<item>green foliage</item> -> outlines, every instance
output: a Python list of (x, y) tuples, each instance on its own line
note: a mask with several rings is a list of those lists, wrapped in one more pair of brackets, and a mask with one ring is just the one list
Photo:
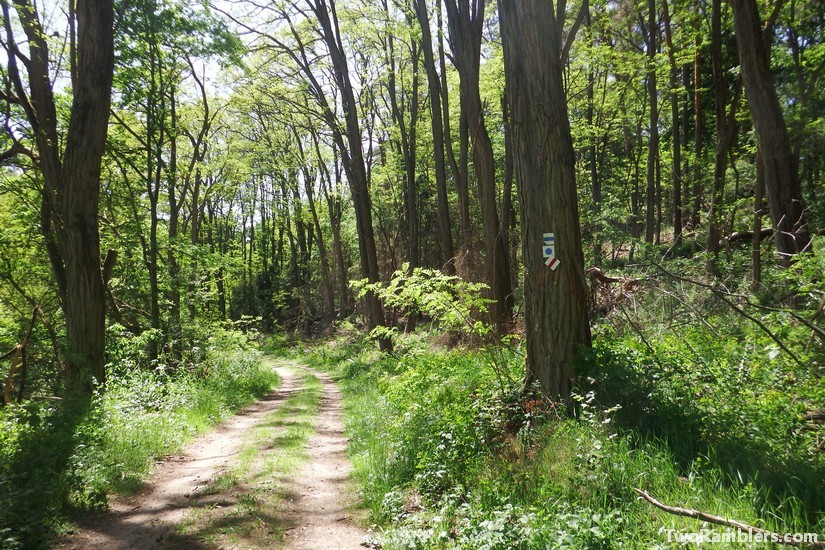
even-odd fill
[(105, 390), (82, 402), (32, 402), (0, 410), (0, 509), (0, 534), (3, 548), (37, 548), (46, 546), (49, 539), (73, 513), (105, 509), (107, 492), (135, 490), (149, 471), (154, 458), (173, 452), (194, 435), (271, 389), (278, 378), (249, 347), (243, 335), (217, 330), (205, 344), (200, 361), (184, 371), (170, 372), (164, 368), (136, 368), (139, 357), (133, 355), (150, 336), (118, 339), (112, 350), (119, 360), (110, 365), (110, 373), (117, 373)]
[(482, 296), (483, 291), (488, 288), (486, 284), (467, 281), (457, 276), (449, 276), (437, 270), (425, 268), (415, 268), (410, 273), (409, 266), (405, 264), (402, 269), (395, 272), (389, 281), (370, 284), (365, 280), (352, 281), (351, 285), (359, 299), (369, 292), (374, 292), (383, 302), (386, 307), (396, 308), (406, 311), (408, 315), (423, 315), (441, 330), (455, 333), (482, 336), (490, 334), (490, 327), (481, 320), (487, 311), (487, 305), (492, 301)]
[[(621, 335), (598, 331), (594, 350), (582, 358), (579, 388), (570, 410), (561, 410), (514, 385), (498, 387), (482, 352), (435, 351), (407, 336), (400, 337), (407, 350), (403, 357), (382, 356), (349, 335), (305, 351), (313, 364), (332, 368), (342, 380), (351, 453), (364, 502), (380, 526), (373, 541), (385, 548), (666, 548), (667, 531), (696, 532), (701, 526), (692, 520), (661, 514), (634, 495), (632, 487), (644, 488), (666, 503), (708, 511), (780, 532), (820, 532), (824, 529), (820, 485), (824, 469), (815, 447), (815, 434), (802, 429), (800, 412), (823, 401), (821, 381), (779, 352), (771, 353), (770, 341), (755, 325), (735, 325), (737, 336), (725, 342), (708, 338), (701, 323), (680, 326), (678, 336), (663, 334), (651, 342), (655, 354), (632, 332)], [(507, 359), (512, 373), (524, 368), (515, 353)], [(707, 318), (715, 326), (731, 320)], [(685, 361), (704, 356), (704, 363)]]

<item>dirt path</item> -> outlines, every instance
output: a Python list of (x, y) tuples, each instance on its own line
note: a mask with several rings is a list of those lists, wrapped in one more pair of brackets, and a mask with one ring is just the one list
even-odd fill
[[(211, 490), (208, 498), (200, 498), (209, 483), (232, 466), (242, 448), (244, 434), (261, 422), (300, 389), (300, 379), (294, 369), (303, 367), (278, 366), (276, 370), (282, 379), (281, 386), (268, 396), (243, 410), (191, 444), (179, 454), (168, 458), (157, 465), (144, 490), (131, 497), (113, 496), (110, 501), (110, 511), (92, 519), (70, 536), (61, 541), (58, 547), (65, 550), (95, 549), (136, 550), (183, 548), (191, 549), (236, 548), (232, 546), (209, 544), (198, 538), (175, 535), (175, 527), (184, 520), (191, 511), (201, 506), (233, 505), (231, 497), (222, 502), (221, 495)], [(366, 533), (350, 524), (344, 490), (350, 467), (344, 452), (346, 442), (341, 421), (341, 397), (334, 383), (325, 375), (306, 369), (323, 381), (324, 389), (315, 435), (311, 438), (308, 451), (309, 459), (304, 468), (286, 484), (287, 499), (283, 504), (283, 522), (288, 526), (284, 542), (289, 549), (359, 548)]]
[(308, 451), (311, 458), (297, 475), (286, 486), (291, 498), (285, 511), (293, 527), (286, 530), (285, 545), (288, 549), (302, 550), (359, 548), (366, 535), (365, 531), (354, 526), (349, 515), (353, 503), (347, 500), (346, 486), (351, 466), (345, 455), (346, 441), (342, 419), (342, 396), (335, 384), (326, 374), (311, 371), (324, 383), (324, 391), (321, 398), (321, 408), (316, 426), (316, 434), (309, 440)]

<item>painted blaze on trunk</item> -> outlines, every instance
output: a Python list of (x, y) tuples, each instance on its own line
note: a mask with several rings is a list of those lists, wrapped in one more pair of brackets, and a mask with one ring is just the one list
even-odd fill
[[(545, 393), (552, 397), (569, 395), (574, 374), (572, 362), (579, 347), (590, 345), (591, 337), (586, 308), (586, 289), (575, 179), (575, 162), (562, 78), (562, 68), (560, 59), (562, 21), (555, 20), (552, 3), (545, 0), (499, 0), (499, 6), (508, 96), (511, 102), (512, 127), (520, 209), (524, 268), (524, 305), (527, 345), (526, 384), (538, 381)], [(545, 264), (543, 233), (554, 233), (558, 268), (552, 269)]]

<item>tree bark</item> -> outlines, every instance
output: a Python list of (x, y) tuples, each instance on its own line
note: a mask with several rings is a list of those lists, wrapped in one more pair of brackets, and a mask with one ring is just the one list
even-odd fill
[(728, 87), (722, 56), (722, 15), (721, 0), (713, 0), (711, 19), (711, 55), (716, 135), (716, 142), (714, 154), (714, 167), (710, 207), (708, 215), (708, 239), (707, 243), (709, 272), (713, 273), (722, 233), (720, 211), (724, 202), (724, 191), (726, 178), (728, 154), (734, 144), (738, 129), (735, 117), (739, 98), (738, 87), (730, 103), (730, 115), (728, 111)]
[(695, 45), (695, 50), (693, 67), (694, 101), (694, 162), (693, 185), (693, 200), (691, 216), (691, 225), (694, 230), (699, 226), (700, 219), (702, 188), (702, 172), (701, 167), (702, 145), (702, 121), (701, 114), (702, 110), (701, 91), (701, 41), (697, 37)]
[(799, 182), (798, 163), (791, 146), (784, 117), (770, 72), (770, 56), (763, 36), (761, 20), (755, 0), (730, 0), (733, 8), (735, 30), (742, 76), (764, 168), (765, 189), (773, 226), (776, 231), (775, 238), (777, 251), (783, 264), (788, 265), (794, 255), (809, 249), (810, 235), (806, 223), (806, 215)]
[[(366, 278), (370, 284), (379, 282), (379, 270), (372, 219), (372, 209), (366, 168), (363, 152), (362, 137), (353, 87), (350, 80), (348, 64), (344, 47), (340, 39), (334, 0), (312, 0), (312, 8), (320, 24), (322, 37), (328, 49), (333, 67), (335, 81), (341, 95), (345, 121), (347, 147), (345, 148), (339, 133), (334, 130), (338, 125), (337, 121), (329, 121), (331, 126), (341, 142), (339, 146), (344, 155), (344, 169), (346, 173), (355, 210), (356, 226), (359, 239), (359, 247), (362, 277)], [(368, 325), (371, 329), (386, 323), (382, 304), (376, 295), (370, 291), (365, 297), (367, 308)], [(393, 347), (390, 340), (381, 337), (379, 343), (382, 350), (387, 351)], [(311, 72), (312, 68), (306, 67), (306, 71)]]
[(754, 212), (752, 238), (752, 290), (756, 291), (760, 288), (762, 280), (761, 249), (762, 218), (765, 208), (764, 202), (765, 198), (764, 166), (761, 157), (761, 152), (757, 147), (756, 160), (756, 177), (754, 195)]
[(654, 237), (657, 233), (656, 213), (657, 195), (657, 170), (659, 159), (659, 136), (658, 125), (659, 121), (658, 104), (658, 93), (656, 69), (656, 59), (658, 26), (656, 19), (656, 0), (648, 0), (648, 24), (647, 55), (648, 59), (647, 88), (649, 107), (648, 147), (647, 157), (645, 241), (649, 243), (654, 242)]
[(76, 70), (72, 76), (72, 102), (66, 134), (60, 138), (54, 94), (51, 84), (46, 34), (34, 4), (26, 0), (16, 0), (15, 5), (17, 15), (28, 42), (29, 56), (23, 62), (29, 89), (24, 86), (17, 63), (22, 57), (14, 37), (8, 1), (1, 1), (6, 34), (7, 74), (32, 128), (44, 181), (42, 197), (41, 218), (52, 270), (57, 281), (66, 322), (66, 363), (65, 378), (68, 389), (90, 393), (93, 387), (92, 378), (101, 384), (105, 382), (104, 358), (106, 293), (101, 271), (100, 241), (98, 221), (101, 163), (107, 135), (114, 61), (113, 26), (113, 4), (106, 0), (86, 0), (77, 4), (74, 25), (76, 21), (76, 45), (69, 54)]
[(501, 231), (498, 211), (493, 150), (485, 122), (479, 86), (480, 54), (485, 4), (483, 0), (446, 0), (450, 38), (456, 68), (459, 74), (462, 105), (466, 106), (466, 114), (472, 146), (473, 165), (477, 182), (477, 192), (481, 211), (487, 267), (487, 279), (494, 301), (491, 306), (492, 320), (499, 331), (503, 331), (512, 318), (513, 300), (507, 247)]
[(670, 67), (670, 82), (671, 120), (673, 133), (672, 144), (673, 149), (672, 170), (673, 200), (673, 221), (674, 245), (680, 245), (682, 238), (682, 170), (682, 149), (680, 97), (678, 88), (679, 70), (676, 60), (676, 52), (673, 40), (671, 20), (667, 0), (662, 0), (662, 10), (666, 42)]
[(455, 275), (455, 252), (453, 242), (447, 187), (444, 126), (441, 99), (442, 93), (436, 66), (431, 34), (429, 16), (425, 0), (414, 0), (414, 4), (416, 15), (421, 31), (421, 42), (423, 54), (423, 62), (427, 77), (428, 90), (430, 98), (431, 118), (431, 124), (433, 139), (433, 154), (435, 169), (437, 196), (437, 208), (439, 219), (439, 232), (442, 255), (442, 268), (447, 275)]
[[(562, 76), (561, 51), (562, 22), (554, 17), (551, 4), (541, 0), (498, 0), (504, 56), (507, 93), (511, 103), (511, 120), (520, 208), (524, 267), (525, 317), (527, 344), (526, 383), (529, 387), (536, 380), (548, 396), (568, 396), (574, 374), (572, 361), (580, 346), (590, 346), (591, 339), (586, 309), (586, 290), (575, 178), (575, 162)], [(555, 232), (557, 258), (561, 263), (555, 271), (545, 266), (543, 254), (543, 233)]]

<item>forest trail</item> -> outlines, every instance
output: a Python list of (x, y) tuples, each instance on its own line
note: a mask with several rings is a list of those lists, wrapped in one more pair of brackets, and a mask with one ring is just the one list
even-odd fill
[[(115, 550), (268, 548), (281, 547), (288, 549), (360, 548), (367, 533), (353, 524), (351, 516), (352, 502), (347, 496), (346, 486), (351, 466), (345, 454), (346, 440), (343, 431), (341, 394), (330, 377), (301, 365), (278, 361), (273, 366), (281, 378), (281, 385), (267, 396), (239, 412), (193, 442), (179, 453), (160, 461), (143, 489), (133, 496), (111, 496), (109, 511), (89, 519), (56, 546), (64, 550), (78, 550), (90, 548)], [(266, 479), (254, 484), (243, 478), (224, 488), (220, 478), (237, 469), (240, 455), (251, 450), (244, 444), (248, 434), (262, 426), (289, 424), (273, 420), (279, 409), (302, 390), (302, 375), (318, 378), (322, 384), (319, 412), (313, 420), (315, 433), (311, 435), (305, 449), (308, 457), (298, 471), (278, 480)], [(255, 513), (255, 528), (241, 538), (214, 535), (226, 532), (233, 533), (232, 523), (242, 523), (244, 501), (252, 498), (247, 491), (262, 484), (277, 487), (272, 514)], [(252, 449), (256, 464), (279, 452), (277, 439), (290, 436), (281, 434), (270, 441), (259, 451)]]

